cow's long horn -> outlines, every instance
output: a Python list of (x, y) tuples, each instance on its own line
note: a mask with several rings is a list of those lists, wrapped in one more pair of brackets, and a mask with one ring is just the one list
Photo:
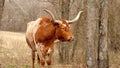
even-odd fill
[(79, 11), (79, 12), (75, 18), (71, 20), (67, 20), (65, 21), (69, 23), (69, 24), (78, 20), (80, 16), (83, 11)]
[(56, 20), (55, 16), (53, 14), (50, 10), (44, 9), (44, 12), (45, 10), (48, 14), (49, 13), (53, 20)]

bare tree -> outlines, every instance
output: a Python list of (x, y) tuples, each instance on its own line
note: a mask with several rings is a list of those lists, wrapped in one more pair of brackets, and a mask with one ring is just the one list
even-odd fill
[[(68, 44), (64, 43), (60, 43), (59, 46), (59, 53), (61, 62), (63, 63), (64, 60), (64, 63), (68, 63), (69, 59), (69, 53), (66, 52), (70, 52), (68, 50), (69, 45), (68, 47), (69, 44), (67, 43)], [(60, 4), (61, 2), (61, 17), (65, 19), (69, 19), (69, 10), (70, 0), (61, 0)]]
[(97, 47), (97, 44), (95, 44), (96, 42), (96, 38), (98, 37), (95, 36), (97, 31), (98, 15), (98, 10), (97, 12), (98, 8), (97, 10), (96, 5), (97, 7), (96, 2), (95, 0), (87, 0), (87, 47), (86, 45), (87, 53), (87, 58), (86, 56), (87, 62), (87, 68), (97, 68), (97, 49), (96, 51)]
[(108, 36), (107, 37), (108, 28), (107, 30), (108, 16), (108, 5), (107, 7), (108, 3), (108, 0), (100, 0), (99, 5), (100, 5), (99, 12), (99, 35), (98, 48), (98, 68), (108, 68), (109, 66), (108, 62), (109, 64), (108, 57), (108, 46), (107, 42)]
[(4, 5), (4, 1), (6, 0), (0, 0), (0, 24), (1, 22), (2, 16)]

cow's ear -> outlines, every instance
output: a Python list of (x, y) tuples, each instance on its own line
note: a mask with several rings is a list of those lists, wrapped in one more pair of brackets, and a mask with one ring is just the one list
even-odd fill
[(52, 19), (51, 22), (52, 23), (56, 25), (60, 24)]
[(52, 23), (55, 25), (59, 24), (53, 20), (51, 20), (51, 24)]
[(55, 26), (59, 26), (59, 23), (54, 21), (53, 23)]
[(59, 23), (54, 22), (54, 25), (59, 25)]
[(54, 20), (52, 18), (51, 22), (54, 23)]

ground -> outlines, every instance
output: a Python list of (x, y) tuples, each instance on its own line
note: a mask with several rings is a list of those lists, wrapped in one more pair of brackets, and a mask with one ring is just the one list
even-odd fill
[[(25, 38), (25, 33), (18, 33), (12, 32), (0, 31), (0, 68), (30, 68), (31, 66), (31, 50), (26, 43)], [(115, 53), (111, 51), (109, 51), (109, 64), (110, 68), (120, 68), (120, 53), (118, 52), (119, 53)], [(58, 63), (59, 56), (58, 55), (58, 51), (59, 50), (55, 49), (55, 54), (54, 52), (53, 59), (54, 63), (52, 63), (52, 68), (83, 68), (82, 65), (78, 65), (74, 66), (70, 65), (62, 65)], [(35, 66), (37, 68), (39, 68), (39, 66), (36, 61)]]
[[(0, 68), (30, 68), (31, 66), (31, 50), (28, 46), (25, 40), (25, 33), (19, 33), (15, 32), (17, 33), (14, 32), (0, 31)], [(58, 58), (59, 58), (57, 54), (58, 54), (58, 50), (55, 50), (53, 58), (54, 63), (52, 63), (52, 68), (72, 68), (72, 65), (64, 65), (58, 64)], [(39, 65), (37, 64), (37, 60), (35, 63), (35, 67), (38, 68), (39, 68)], [(57, 57), (54, 57), (55, 56)]]

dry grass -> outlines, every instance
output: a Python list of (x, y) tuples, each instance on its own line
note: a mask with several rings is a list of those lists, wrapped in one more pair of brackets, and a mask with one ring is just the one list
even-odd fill
[(109, 68), (120, 68), (120, 52), (116, 53), (112, 52), (114, 51), (109, 50)]
[[(0, 31), (0, 68), (31, 68), (31, 51), (29, 47), (27, 45), (25, 40), (25, 36), (24, 33), (18, 33), (10, 32)], [(82, 64), (80, 65), (63, 65), (59, 64), (59, 59), (57, 47), (54, 48), (56, 48), (55, 51), (53, 58), (53, 62), (55, 63), (52, 63), (52, 67), (50, 68), (82, 68), (86, 66)], [(110, 68), (120, 68), (120, 53), (115, 53), (110, 50), (109, 51), (109, 60)], [(35, 66), (37, 68), (39, 68), (39, 66), (36, 61)]]
[(20, 33), (5, 32), (1, 31), (0, 32), (0, 64), (1, 66), (5, 66), (5, 68), (10, 68), (8, 67), (13, 68), (18, 65), (20, 66), (24, 66), (27, 67), (30, 63), (30, 56), (31, 58), (30, 50), (27, 45), (25, 41), (25, 39), (24, 34)]
[[(25, 40), (25, 36), (24, 33), (18, 33), (10, 32), (0, 31), (0, 68), (31, 68), (31, 51), (29, 47), (27, 45)], [(55, 50), (53, 58), (53, 62), (55, 63), (52, 63), (52, 68), (75, 68), (73, 67), (77, 68), (81, 68), (82, 65), (73, 65), (75, 66), (69, 65), (62, 65), (58, 63), (58, 58), (59, 60), (58, 54), (58, 50)], [(38, 68), (39, 68), (39, 64), (38, 66), (37, 62), (36, 60), (35, 67)]]

